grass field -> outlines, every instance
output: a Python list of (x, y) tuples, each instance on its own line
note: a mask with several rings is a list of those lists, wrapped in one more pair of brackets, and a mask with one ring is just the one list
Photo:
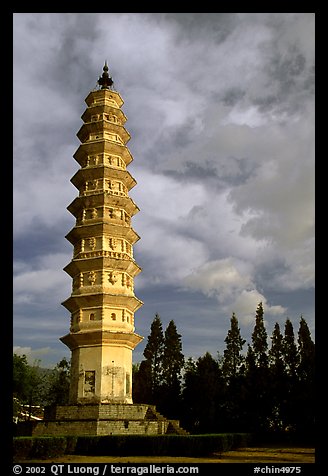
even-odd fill
[(153, 456), (149, 457), (145, 456), (122, 456), (118, 457), (112, 456), (94, 456), (72, 455), (67, 455), (46, 460), (27, 460), (31, 462), (76, 463), (134, 463), (138, 464), (143, 463), (234, 463), (315, 463), (315, 452), (314, 448), (295, 447), (253, 447), (241, 448), (221, 453), (222, 454), (214, 454), (210, 457), (189, 457)]

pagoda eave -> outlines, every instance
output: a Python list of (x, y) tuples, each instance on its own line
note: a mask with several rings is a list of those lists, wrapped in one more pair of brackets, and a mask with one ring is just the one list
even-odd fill
[(104, 234), (109, 236), (114, 235), (120, 238), (125, 238), (132, 245), (139, 241), (140, 237), (133, 228), (129, 228), (125, 226), (116, 224), (95, 222), (95, 223), (84, 224), (75, 226), (65, 237), (71, 244), (75, 245), (77, 241), (83, 238), (87, 238), (91, 236), (95, 236)]
[(78, 216), (84, 208), (94, 208), (106, 206), (110, 208), (115, 207), (123, 209), (129, 214), (127, 215), (133, 216), (140, 211), (139, 207), (135, 203), (131, 197), (125, 196), (119, 196), (112, 193), (104, 193), (100, 191), (98, 193), (94, 193), (89, 195), (82, 195), (75, 198), (67, 208), (68, 211), (77, 218)]
[(81, 118), (85, 123), (90, 122), (91, 122), (91, 116), (97, 114), (110, 114), (110, 113), (114, 114), (118, 117), (121, 124), (123, 124), (127, 121), (127, 117), (126, 116), (122, 110), (113, 105), (107, 104), (101, 106), (99, 105), (94, 105), (90, 107), (82, 114)]
[(136, 312), (144, 303), (134, 295), (129, 296), (127, 295), (112, 294), (100, 292), (101, 293), (95, 293), (75, 295), (73, 294), (66, 300), (61, 303), (67, 310), (71, 312), (75, 312), (81, 308), (87, 307), (107, 305), (113, 305), (113, 302), (117, 306), (128, 309), (132, 312)]
[(132, 350), (143, 340), (143, 337), (135, 333), (116, 332), (105, 330), (93, 330), (88, 332), (74, 333), (70, 333), (60, 338), (60, 340), (72, 350), (76, 348), (98, 346), (100, 345), (105, 346), (125, 346)]
[(108, 179), (120, 179), (126, 183), (128, 190), (131, 190), (136, 184), (136, 180), (132, 176), (129, 171), (125, 170), (115, 169), (108, 167), (92, 167), (88, 168), (79, 169), (71, 179), (71, 183), (79, 190), (84, 185), (86, 181), (95, 180)]
[(116, 259), (116, 258), (100, 256), (101, 257), (94, 257), (79, 259), (74, 259), (67, 265), (63, 268), (66, 273), (73, 277), (80, 272), (85, 272), (89, 270), (91, 265), (91, 267), (96, 270), (101, 269), (116, 269), (120, 271), (129, 273), (133, 277), (138, 275), (142, 270), (141, 268), (132, 258), (128, 259)]
[(95, 121), (84, 123), (76, 134), (80, 141), (84, 144), (88, 139), (90, 134), (94, 134), (102, 132), (112, 132), (120, 136), (124, 144), (125, 144), (129, 141), (131, 137), (130, 135), (123, 125), (120, 125), (109, 121), (103, 120), (98, 120), (100, 121)]
[(133, 158), (128, 148), (122, 144), (110, 142), (106, 140), (102, 141), (94, 142), (87, 142), (80, 144), (77, 150), (73, 156), (76, 161), (84, 168), (86, 164), (87, 157), (91, 155), (103, 154), (107, 154), (109, 155), (113, 154), (121, 157), (127, 167), (133, 160)]

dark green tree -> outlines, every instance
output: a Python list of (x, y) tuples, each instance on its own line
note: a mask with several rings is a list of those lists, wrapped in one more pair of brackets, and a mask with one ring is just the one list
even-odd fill
[(166, 328), (164, 336), (164, 346), (162, 364), (162, 382), (161, 401), (159, 407), (169, 418), (178, 418), (181, 404), (181, 375), (184, 365), (184, 356), (182, 352), (182, 347), (181, 336), (177, 331), (176, 325), (172, 319)]
[(271, 409), (271, 413), (269, 417), (271, 430), (279, 431), (283, 430), (286, 425), (283, 418), (286, 395), (286, 376), (284, 356), (284, 347), (283, 336), (281, 333), (279, 324), (276, 322), (271, 339), (271, 347), (269, 351), (270, 380), (269, 385), (271, 396), (272, 405)]
[(246, 358), (247, 363), (246, 384), (246, 400), (249, 413), (247, 417), (249, 420), (249, 427), (250, 431), (266, 431), (270, 423), (269, 416), (271, 413), (271, 402), (269, 380), (268, 353), (267, 333), (265, 328), (263, 314), (264, 316), (262, 301), (257, 306), (255, 318), (255, 324), (252, 336), (252, 346), (249, 346)]
[(288, 375), (294, 378), (296, 375), (296, 371), (298, 360), (297, 348), (295, 340), (293, 325), (288, 317), (285, 324), (285, 331), (283, 341), (284, 353), (285, 369)]
[(243, 347), (246, 342), (246, 340), (241, 337), (240, 330), (238, 326), (238, 320), (234, 312), (230, 320), (231, 326), (226, 338), (225, 337), (226, 348), (224, 351), (222, 368), (223, 374), (225, 378), (230, 379), (236, 378), (239, 374), (241, 368), (244, 363), (245, 357), (241, 353)]
[(285, 329), (283, 341), (284, 351), (284, 358), (286, 377), (286, 389), (282, 417), (285, 427), (290, 432), (297, 432), (297, 423), (299, 419), (301, 409), (299, 404), (300, 400), (300, 391), (299, 384), (296, 372), (298, 358), (296, 342), (292, 323), (288, 317), (285, 324)]
[(315, 345), (311, 338), (311, 334), (308, 327), (307, 323), (303, 317), (301, 316), (298, 333), (298, 359), (297, 372), (298, 376), (301, 381), (306, 381), (312, 384), (314, 383), (315, 355)]
[(226, 347), (223, 354), (222, 365), (222, 372), (226, 383), (225, 392), (224, 415), (221, 419), (224, 431), (243, 431), (244, 427), (244, 420), (245, 406), (244, 402), (245, 392), (245, 358), (241, 353), (243, 347), (246, 342), (241, 336), (237, 316), (233, 312), (230, 322), (230, 329), (225, 339)]
[(252, 346), (249, 344), (247, 344), (247, 352), (245, 360), (245, 369), (244, 392), (244, 411), (241, 418), (245, 431), (257, 431), (259, 426), (258, 417), (259, 419), (258, 408), (258, 397), (256, 387), (258, 384), (258, 368), (257, 368), (255, 355)]
[(315, 410), (316, 406), (315, 395), (315, 345), (313, 341), (307, 324), (304, 318), (301, 316), (298, 333), (298, 359), (297, 372), (298, 380), (297, 389), (298, 387), (297, 395), (294, 404), (298, 408), (297, 415), (295, 422), (296, 431), (303, 435), (307, 435), (307, 439), (312, 438), (312, 444), (314, 440), (315, 430)]
[(272, 375), (276, 378), (280, 378), (285, 372), (284, 353), (284, 347), (283, 336), (281, 333), (279, 324), (275, 322), (275, 324), (272, 336), (271, 347), (269, 351), (269, 363)]
[(268, 358), (267, 351), (268, 347), (267, 338), (267, 333), (265, 328), (263, 314), (264, 316), (263, 306), (261, 301), (257, 307), (256, 312), (254, 329), (251, 337), (252, 339), (252, 344), (255, 360), (257, 367), (264, 369), (268, 367)]
[(246, 360), (246, 372), (247, 376), (253, 375), (255, 373), (256, 367), (256, 361), (253, 349), (251, 345), (249, 343), (247, 346), (247, 352), (245, 362)]
[(222, 399), (224, 384), (221, 371), (218, 362), (212, 357), (210, 353), (206, 352), (204, 356), (199, 358), (195, 364), (188, 359), (185, 371), (185, 379), (183, 393), (183, 402), (184, 410), (183, 421), (186, 428), (190, 431), (197, 433), (220, 431), (220, 417), (222, 413), (223, 403)]
[(148, 403), (156, 404), (160, 395), (160, 389), (162, 381), (162, 366), (164, 347), (164, 338), (162, 325), (161, 318), (157, 312), (151, 325), (150, 334), (145, 348), (143, 354), (146, 359), (149, 363), (151, 371), (151, 401)]
[(152, 379), (151, 362), (148, 360), (144, 360), (139, 364), (133, 364), (133, 384), (132, 388), (133, 396), (133, 403), (152, 403), (152, 390), (151, 383)]

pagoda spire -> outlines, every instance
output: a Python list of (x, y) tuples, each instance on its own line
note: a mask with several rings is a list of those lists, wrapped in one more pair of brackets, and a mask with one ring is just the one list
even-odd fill
[(103, 72), (101, 78), (100, 76), (97, 82), (101, 87), (101, 89), (111, 89), (109, 88), (113, 85), (113, 81), (111, 77), (110, 77), (108, 73), (108, 70), (107, 59), (103, 68)]

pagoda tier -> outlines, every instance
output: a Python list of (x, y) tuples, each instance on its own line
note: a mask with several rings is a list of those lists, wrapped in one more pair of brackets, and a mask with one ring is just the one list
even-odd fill
[[(83, 124), (77, 134), (81, 143), (73, 157), (81, 167), (70, 180), (78, 191), (78, 195), (66, 209), (76, 218), (75, 225), (65, 238), (74, 246), (72, 261), (64, 268), (72, 279), (72, 294), (62, 304), (71, 314), (70, 333), (60, 339), (72, 352), (71, 372), (70, 403), (132, 403), (132, 351), (143, 338), (135, 332), (134, 313), (144, 304), (134, 295), (134, 279), (141, 271), (133, 256), (133, 246), (140, 238), (131, 225), (131, 219), (140, 210), (129, 195), (130, 190), (137, 184), (127, 168), (133, 159), (126, 145), (131, 136), (124, 126), (127, 119), (121, 108), (123, 101), (119, 93), (111, 89), (112, 82), (107, 73), (108, 68), (105, 64), (103, 75), (98, 81), (102, 88), (89, 93), (85, 101), (88, 107), (82, 115)], [(119, 377), (113, 379), (113, 372)]]
[[(114, 235), (118, 238), (124, 238), (126, 242), (133, 244), (137, 242), (140, 238), (138, 234), (131, 228), (123, 227), (119, 225), (112, 223), (96, 223), (93, 219), (92, 223), (90, 219), (91, 224), (90, 222), (87, 227), (86, 225), (76, 226), (66, 235), (66, 239), (74, 245), (80, 240), (87, 238), (91, 236), (95, 236), (100, 235), (106, 237), (110, 237)], [(76, 248), (79, 249), (84, 250), (84, 245), (82, 248), (82, 244)], [(108, 240), (108, 245), (110, 242)]]

